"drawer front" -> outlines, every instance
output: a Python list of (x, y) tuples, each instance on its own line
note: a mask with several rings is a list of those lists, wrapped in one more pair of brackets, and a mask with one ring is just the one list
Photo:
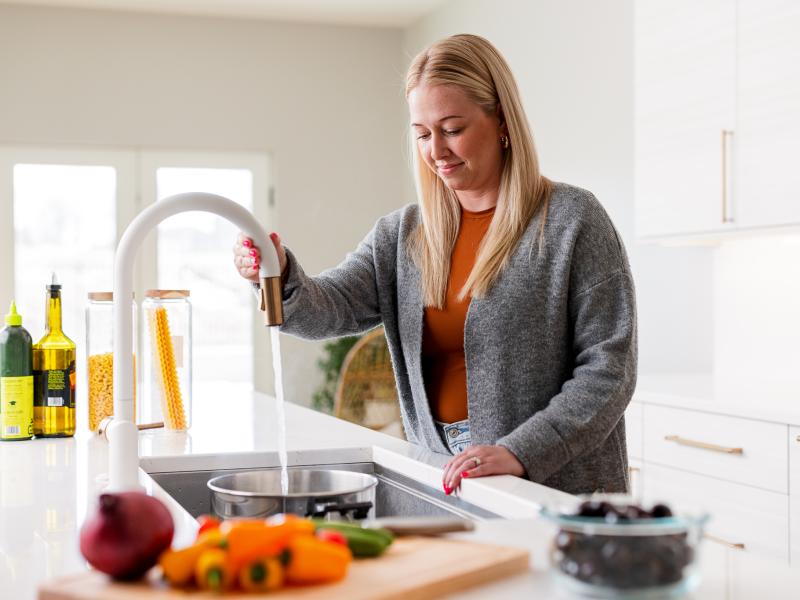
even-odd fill
[(800, 427), (791, 427), (789, 430), (789, 452), (790, 506), (791, 542), (791, 557), (793, 566), (800, 568)]
[(722, 479), (787, 494), (788, 488), (787, 426), (746, 419), (652, 405), (644, 405), (644, 454), (648, 463), (652, 462)]
[(639, 459), (643, 459), (643, 416), (642, 405), (634, 402), (629, 404), (625, 414), (626, 443), (629, 457)]
[(672, 505), (680, 511), (682, 507), (691, 511), (700, 509), (709, 513), (711, 517), (706, 529), (707, 534), (730, 545), (732, 552), (747, 552), (788, 563), (789, 557), (789, 518), (788, 495), (767, 491), (648, 463), (642, 473), (646, 503), (665, 502)]

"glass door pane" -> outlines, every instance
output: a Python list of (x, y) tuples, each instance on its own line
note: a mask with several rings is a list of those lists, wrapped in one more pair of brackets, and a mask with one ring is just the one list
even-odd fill
[[(253, 328), (252, 315), (254, 299), (245, 281), (241, 279), (234, 268), (231, 250), (238, 232), (235, 226), (220, 216), (199, 212), (175, 215), (159, 225), (157, 241), (157, 285), (163, 289), (190, 289), (193, 312), (193, 380), (198, 381), (222, 381), (240, 384), (251, 389), (253, 381)], [(156, 194), (158, 200), (178, 193), (194, 191), (216, 193), (253, 210), (253, 174), (249, 169), (215, 168), (161, 167), (156, 170)]]
[(112, 290), (113, 261), (116, 242), (116, 169), (109, 166), (34, 164), (16, 164), (13, 171), (14, 240), (14, 292), (18, 310), (23, 314), (24, 324), (36, 342), (44, 333), (45, 287), (55, 272), (62, 287), (63, 330), (78, 346), (79, 366), (84, 364), (85, 310), (88, 291)]

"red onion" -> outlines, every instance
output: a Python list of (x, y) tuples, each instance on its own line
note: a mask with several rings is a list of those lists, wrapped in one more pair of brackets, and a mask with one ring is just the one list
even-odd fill
[(125, 492), (114, 494), (101, 494), (95, 511), (83, 525), (80, 535), (80, 552), (95, 569), (121, 580), (131, 580), (139, 578), (156, 563), (161, 553), (170, 546), (174, 531), (173, 520), (168, 510), (161, 501), (140, 492)]

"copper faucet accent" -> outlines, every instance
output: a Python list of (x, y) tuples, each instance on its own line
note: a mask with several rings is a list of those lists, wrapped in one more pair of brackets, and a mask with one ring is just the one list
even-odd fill
[(271, 327), (283, 324), (282, 293), (282, 287), (281, 276), (275, 277), (260, 277), (259, 291), (260, 299), (260, 309), (264, 314), (264, 321), (266, 326)]

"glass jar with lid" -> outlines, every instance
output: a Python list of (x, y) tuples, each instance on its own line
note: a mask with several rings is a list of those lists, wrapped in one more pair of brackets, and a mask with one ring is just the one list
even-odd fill
[[(88, 418), (89, 430), (97, 432), (102, 420), (113, 415), (113, 293), (109, 291), (89, 293), (85, 319), (86, 327), (87, 377), (88, 403)], [(135, 299), (132, 298), (133, 339), (134, 357), (133, 361), (134, 375), (134, 413), (136, 405), (136, 334), (137, 312)]]
[(163, 421), (166, 429), (177, 430), (187, 430), (191, 424), (192, 348), (192, 313), (188, 290), (147, 290), (142, 306), (143, 314), (143, 344), (142, 377), (143, 399), (140, 405), (140, 421), (145, 422)]

